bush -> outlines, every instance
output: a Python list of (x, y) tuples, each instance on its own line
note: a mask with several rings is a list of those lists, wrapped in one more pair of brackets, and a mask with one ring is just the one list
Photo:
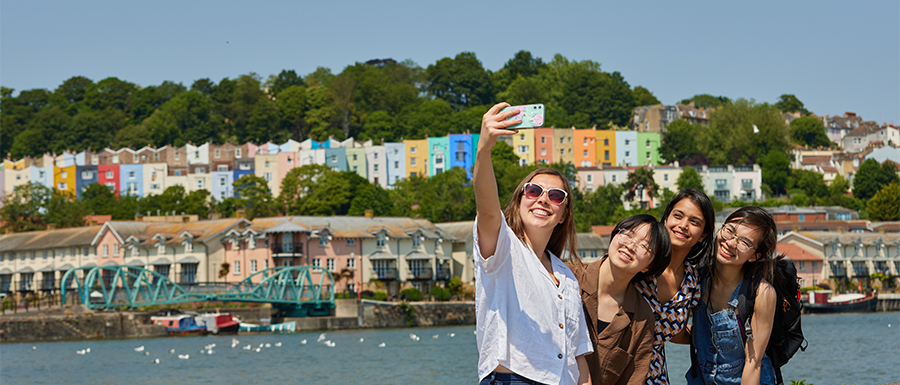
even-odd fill
[(415, 288), (408, 288), (401, 291), (399, 297), (400, 299), (412, 302), (421, 301), (424, 297), (421, 291)]
[(374, 299), (378, 301), (386, 301), (387, 299), (387, 293), (384, 291), (375, 291), (374, 294)]
[(368, 299), (370, 300), (375, 298), (375, 293), (369, 290), (365, 290), (361, 292), (360, 295), (362, 299)]
[(457, 276), (453, 276), (447, 284), (446, 288), (450, 291), (451, 295), (456, 295), (458, 299), (461, 294), (462, 290), (462, 286), (461, 279)]
[(809, 287), (804, 287), (800, 288), (801, 293), (805, 294), (806, 293), (810, 291), (825, 290), (827, 290), (819, 286), (807, 286)]
[(437, 301), (448, 301), (452, 295), (450, 290), (439, 286), (434, 286), (429, 292), (429, 296), (433, 297)]

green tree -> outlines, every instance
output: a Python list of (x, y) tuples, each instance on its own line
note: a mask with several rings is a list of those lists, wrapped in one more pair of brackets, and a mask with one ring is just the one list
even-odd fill
[(869, 158), (864, 161), (860, 166), (853, 180), (853, 194), (855, 198), (866, 200), (872, 197), (884, 186), (898, 181), (898, 177), (896, 172), (892, 163), (886, 162), (884, 166), (879, 165), (876, 160)]
[(151, 86), (138, 90), (135, 95), (132, 103), (130, 120), (140, 122), (151, 115), (154, 111), (166, 102), (187, 89), (182, 84), (166, 81), (159, 86)]
[(783, 194), (787, 192), (788, 179), (790, 175), (790, 160), (786, 153), (778, 151), (770, 151), (760, 162), (761, 166), (762, 182), (769, 186), (775, 194)]
[(791, 137), (794, 142), (811, 148), (822, 147), (831, 147), (835, 145), (828, 137), (825, 131), (825, 127), (819, 119), (810, 116), (806, 116), (790, 121)]
[(352, 216), (361, 216), (365, 214), (366, 210), (372, 210), (375, 216), (394, 216), (394, 209), (389, 192), (380, 186), (372, 184), (364, 184), (359, 187), (355, 196), (352, 200), (349, 208), (346, 214)]
[(204, 189), (192, 191), (186, 195), (180, 210), (186, 214), (191, 215), (197, 215), (201, 218), (207, 218), (212, 208), (210, 200), (211, 195), (209, 191)]
[(866, 206), (866, 210), (869, 215), (871, 220), (878, 221), (895, 221), (900, 220), (900, 184), (894, 182), (884, 187), (870, 199)]
[(459, 111), (467, 107), (494, 103), (494, 92), (490, 72), (485, 69), (474, 53), (470, 52), (462, 52), (452, 59), (448, 57), (440, 59), (434, 65), (429, 65), (425, 71), (425, 89), (430, 95), (447, 101), (454, 110)]
[(701, 175), (699, 173), (694, 167), (689, 166), (685, 166), (677, 179), (676, 184), (677, 188), (681, 191), (690, 188), (695, 188), (701, 191), (704, 191), (704, 188)]
[(46, 228), (46, 223), (44, 219), (48, 204), (53, 196), (53, 192), (45, 186), (35, 183), (29, 183), (16, 186), (11, 194), (5, 196), (1, 199), (3, 204), (0, 208), (0, 220), (5, 223), (4, 228), (11, 232), (18, 232), (38, 230), (42, 230)]
[(371, 116), (376, 119), (376, 126), (366, 128), (367, 135), (381, 133), (393, 135), (391, 137), (377, 136), (373, 138), (384, 138), (388, 140), (392, 137), (396, 140), (403, 138), (423, 138), (427, 135), (432, 137), (445, 136), (454, 128), (451, 123), (454, 112), (450, 104), (441, 99), (425, 99), (404, 108), (396, 119), (395, 124), (391, 130), (383, 126), (391, 123), (387, 122), (389, 115)]
[(84, 216), (87, 215), (86, 208), (82, 201), (75, 199), (75, 197), (59, 191), (54, 191), (50, 199), (47, 203), (46, 212), (44, 219), (45, 222), (54, 224), (57, 228), (79, 227), (84, 225)]
[(108, 187), (97, 183), (90, 183), (81, 194), (81, 199), (84, 203), (87, 214), (100, 215), (112, 215), (118, 202), (115, 192)]
[(303, 210), (304, 200), (317, 181), (325, 174), (333, 171), (327, 165), (311, 164), (295, 168), (290, 170), (282, 180), (280, 194), (276, 200), (279, 213), (287, 215), (305, 215)]
[(707, 156), (712, 164), (719, 165), (747, 165), (755, 163), (771, 151), (779, 151), (787, 153), (790, 148), (788, 127), (781, 118), (780, 112), (772, 106), (767, 104), (757, 104), (751, 100), (739, 99), (718, 109), (711, 117), (708, 126), (704, 126), (703, 132), (698, 137), (698, 149)]
[[(537, 75), (540, 70), (546, 68), (546, 64), (539, 58), (534, 56), (528, 51), (523, 50), (518, 52), (508, 61), (504, 65), (500, 70), (493, 74), (493, 83), (498, 91), (502, 91), (507, 89), (511, 83), (519, 79), (530, 79)], [(529, 103), (526, 100), (521, 103)], [(503, 99), (507, 101), (513, 99)], [(536, 101), (542, 99), (533, 99)]]
[(87, 107), (93, 110), (98, 111), (104, 110), (108, 108), (112, 108), (123, 111), (127, 114), (130, 113), (132, 102), (138, 90), (135, 84), (120, 80), (114, 77), (109, 77), (89, 86), (85, 91), (84, 96), (84, 102)]
[(828, 196), (828, 189), (824, 182), (823, 175), (813, 171), (800, 169), (796, 169), (791, 172), (788, 184), (788, 188), (800, 188), (809, 198), (820, 198)]
[(680, 100), (680, 104), (686, 105), (693, 101), (696, 108), (704, 108), (719, 107), (727, 105), (733, 103), (730, 99), (724, 96), (714, 96), (707, 94), (700, 94), (696, 95), (689, 99)]
[(662, 142), (659, 149), (661, 157), (668, 163), (682, 160), (695, 154), (698, 152), (695, 140), (699, 130), (687, 121), (682, 119), (678, 119), (670, 123), (666, 127), (666, 132), (662, 138)]
[(70, 115), (74, 115), (81, 110), (86, 108), (83, 103), (85, 95), (88, 89), (93, 85), (93, 81), (83, 76), (73, 76), (62, 83), (53, 93), (53, 104), (62, 108)]
[(634, 106), (634, 102), (629, 85), (618, 72), (610, 74), (604, 72), (582, 69), (570, 74), (563, 84), (563, 95), (560, 101), (569, 112), (568, 123), (575, 126), (588, 127), (595, 125), (599, 127), (605, 127), (611, 123), (616, 125), (623, 126), (627, 124)]
[(304, 80), (293, 70), (283, 70), (277, 75), (271, 75), (267, 80), (265, 84), (269, 94), (277, 99), (282, 91), (294, 86), (304, 86), (305, 84)]
[(273, 205), (274, 201), (272, 194), (268, 187), (266, 180), (253, 174), (247, 174), (233, 182), (234, 192), (240, 199), (241, 206), (245, 211), (247, 218), (251, 220), (258, 217), (270, 216), (274, 215)]
[(651, 200), (657, 196), (659, 186), (656, 183), (653, 178), (653, 170), (651, 169), (642, 167), (628, 174), (628, 180), (622, 185), (625, 192), (625, 201), (633, 201), (636, 196), (639, 200), (643, 209), (643, 193), (646, 193)]
[(793, 112), (800, 112), (804, 116), (811, 114), (808, 110), (804, 108), (804, 104), (793, 94), (783, 94), (779, 97), (779, 101), (775, 105), (780, 111), (784, 113)]
[(296, 85), (292, 85), (279, 92), (279, 96), (276, 101), (280, 113), (281, 119), (282, 129), (288, 131), (294, 140), (303, 141), (309, 137), (309, 127), (306, 121), (306, 114), (309, 107), (307, 91), (306, 87)]
[(188, 91), (181, 93), (162, 104), (153, 114), (142, 123), (145, 130), (151, 135), (156, 146), (163, 146), (168, 144), (176, 146), (182, 146), (187, 143), (202, 143), (216, 139), (218, 134), (212, 118), (212, 101), (197, 91)]
[(657, 105), (662, 104), (649, 90), (642, 86), (636, 86), (632, 91), (635, 106), (646, 106)]
[(609, 225), (617, 223), (615, 222), (616, 209), (621, 209), (623, 203), (621, 199), (623, 189), (621, 185), (608, 185), (604, 186), (598, 186), (593, 192), (587, 192), (583, 194), (577, 190), (573, 191), (574, 199), (573, 197), (576, 230), (580, 232), (589, 232), (592, 225)]
[(425, 190), (420, 192), (420, 197), (418, 213), (423, 217), (435, 223), (470, 220), (475, 218), (474, 189), (467, 185), (467, 172), (461, 168), (455, 167), (443, 173), (431, 177), (425, 185)]

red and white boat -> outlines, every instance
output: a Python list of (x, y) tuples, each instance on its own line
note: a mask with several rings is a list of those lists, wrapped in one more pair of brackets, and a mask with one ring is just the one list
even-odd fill
[(203, 326), (212, 334), (237, 334), (240, 327), (240, 321), (235, 319), (232, 315), (220, 313), (208, 313), (200, 315), (194, 317), (198, 325)]
[(833, 295), (831, 290), (808, 291), (808, 302), (803, 305), (804, 309), (811, 313), (828, 313), (851, 312), (872, 312), (876, 311), (877, 303), (877, 294), (870, 292), (863, 294), (854, 293), (848, 294)]

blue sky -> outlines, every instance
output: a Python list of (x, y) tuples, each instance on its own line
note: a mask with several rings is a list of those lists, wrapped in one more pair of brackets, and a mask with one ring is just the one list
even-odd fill
[(632, 86), (644, 85), (666, 105), (702, 93), (774, 103), (782, 93), (794, 94), (818, 115), (839, 115), (852, 110), (865, 119), (900, 124), (900, 1), (839, 2), (835, 1), (679, 2), (573, 2), (521, 1), (516, 2), (462, 1), (443, 2), (423, 1), (140, 1), (0, 1), (0, 85), (16, 89), (53, 88), (72, 76), (81, 75), (96, 81), (112, 76), (144, 86), (171, 80), (189, 86), (194, 80), (207, 77), (216, 81), (254, 72), (264, 77), (291, 68), (303, 76), (323, 65), (338, 74), (346, 65), (375, 58), (411, 59), (423, 67), (464, 51), (474, 52), (488, 70), (497, 70), (519, 50), (527, 50), (549, 62), (557, 52), (571, 60), (594, 60), (606, 71), (619, 71)]

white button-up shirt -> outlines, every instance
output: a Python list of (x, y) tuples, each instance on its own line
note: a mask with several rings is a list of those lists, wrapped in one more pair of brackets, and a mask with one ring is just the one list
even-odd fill
[(561, 282), (558, 287), (530, 247), (518, 238), (502, 218), (495, 254), (484, 260), (480, 251), (476, 217), (474, 232), (474, 265), (476, 285), (477, 344), (479, 353), (478, 375), (480, 380), (489, 375), (499, 364), (524, 377), (546, 384), (576, 384), (579, 376), (576, 357), (593, 351), (583, 312), (579, 284), (571, 271), (558, 257), (550, 256), (554, 276)]

